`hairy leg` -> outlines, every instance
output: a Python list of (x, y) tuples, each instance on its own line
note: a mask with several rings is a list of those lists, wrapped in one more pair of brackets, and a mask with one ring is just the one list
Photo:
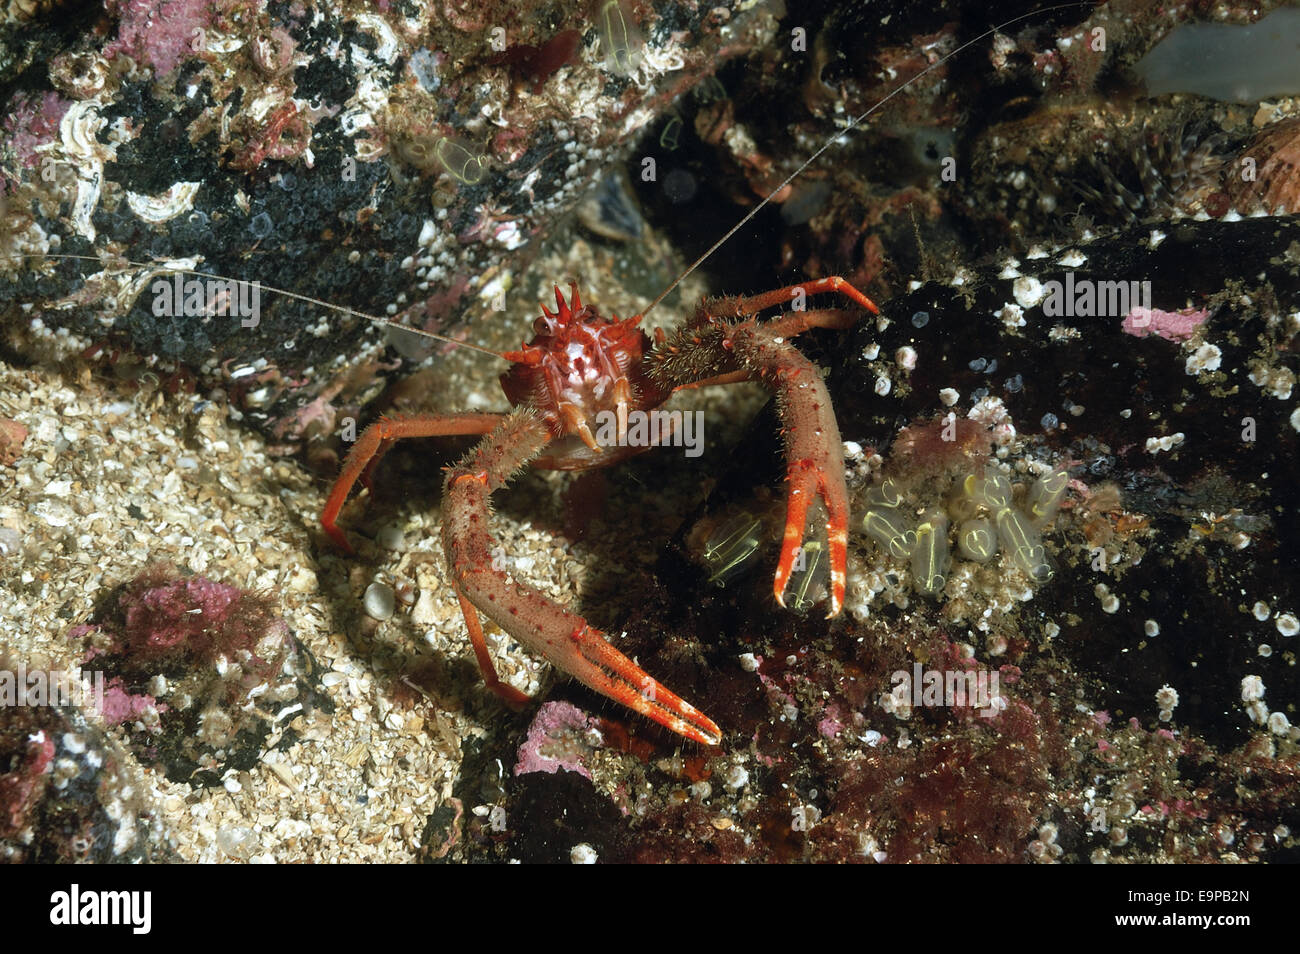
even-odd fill
[[(492, 560), (496, 544), (488, 529), (491, 493), (505, 485), (510, 476), (543, 450), (552, 438), (546, 426), (531, 412), (519, 411), (506, 418), (459, 464), (449, 470), (445, 484), (442, 541), (453, 583), (462, 602), (481, 665), (487, 656), (474, 608), (486, 615), (521, 644), (596, 691), (701, 744), (718, 745), (721, 731), (708, 717), (657, 682), (608, 642), (603, 633), (589, 626), (581, 616), (553, 603), (532, 587), (514, 581)], [(489, 684), (509, 700), (518, 701), (519, 692), (498, 682), (489, 659), (483, 670)]]
[(320, 524), (335, 543), (348, 554), (354, 551), (336, 524), (337, 518), (355, 483), (360, 479), (368, 488), (375, 466), (394, 442), (404, 438), (486, 434), (504, 419), (506, 415), (487, 413), (468, 413), (459, 415), (415, 415), (404, 417), (382, 418), (364, 430), (349, 452), (322, 511)]
[(787, 519), (774, 584), (775, 598), (784, 607), (784, 593), (803, 541), (811, 501), (820, 501), (813, 513), (824, 512), (831, 586), (829, 619), (840, 612), (845, 597), (847, 566), (848, 495), (844, 479), (843, 448), (831, 400), (818, 368), (787, 340), (812, 327), (843, 329), (853, 325), (853, 313), (835, 309), (790, 312), (768, 323), (733, 320), (794, 299), (800, 294), (838, 291), (875, 312), (874, 304), (841, 278), (828, 278), (745, 298), (725, 298), (704, 303), (691, 323), (662, 338), (649, 358), (653, 376), (663, 384), (674, 389), (744, 380), (759, 380), (775, 395), (783, 426), (788, 487)]

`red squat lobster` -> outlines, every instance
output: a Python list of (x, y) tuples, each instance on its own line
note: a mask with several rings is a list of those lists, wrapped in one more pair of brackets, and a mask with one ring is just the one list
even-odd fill
[[(489, 688), (514, 705), (529, 698), (497, 678), (476, 612), (483, 612), (513, 638), (591, 688), (690, 739), (711, 746), (721, 743), (721, 731), (710, 718), (654, 680), (578, 616), (493, 568), (493, 541), (487, 529), (490, 495), (528, 462), (547, 469), (576, 470), (613, 464), (647, 448), (626, 446), (628, 414), (658, 408), (675, 390), (758, 379), (775, 394), (782, 421), (789, 489), (786, 525), (773, 594), (780, 605), (802, 544), (809, 509), (824, 519), (829, 556), (830, 618), (839, 614), (844, 602), (849, 514), (840, 435), (830, 398), (817, 367), (787, 341), (811, 327), (850, 328), (854, 316), (839, 310), (796, 311), (761, 325), (754, 318), (760, 311), (808, 295), (837, 291), (874, 313), (876, 304), (840, 277), (829, 277), (752, 296), (705, 300), (688, 323), (669, 336), (657, 330), (654, 346), (638, 325), (652, 308), (828, 149), (906, 87), (979, 41), (1027, 18), (1089, 3), (1071, 2), (1016, 16), (938, 58), (856, 117), (817, 150), (677, 278), (644, 312), (626, 319), (604, 318), (594, 307), (581, 304), (575, 283), (567, 303), (556, 288), (557, 313), (545, 309), (534, 324), (535, 336), (519, 350), (499, 355), (514, 366), (500, 377), (503, 389), (516, 410), (507, 414), (420, 415), (381, 420), (367, 429), (351, 449), (320, 518), (325, 531), (345, 550), (352, 551), (335, 521), (357, 479), (367, 483), (376, 463), (396, 439), (484, 433), (485, 439), (446, 475), (441, 542), (481, 670)], [(617, 445), (605, 448), (592, 435), (597, 416), (613, 411), (617, 421)]]
[[(839, 613), (844, 601), (849, 513), (841, 439), (830, 398), (818, 368), (787, 340), (811, 327), (850, 328), (856, 317), (838, 309), (795, 311), (762, 325), (753, 317), (761, 310), (813, 294), (836, 291), (875, 313), (875, 304), (842, 278), (829, 277), (747, 298), (734, 297), (703, 301), (692, 319), (669, 336), (657, 329), (654, 347), (639, 326), (644, 314), (610, 319), (580, 301), (576, 282), (567, 301), (556, 287), (557, 312), (546, 310), (534, 323), (535, 336), (520, 349), (499, 355), (514, 365), (499, 378), (514, 412), (419, 415), (381, 419), (363, 432), (348, 455), (320, 518), (324, 529), (341, 548), (352, 551), (335, 521), (357, 479), (368, 485), (375, 464), (401, 438), (483, 434), (485, 439), (446, 474), (441, 542), (479, 665), (489, 688), (513, 705), (529, 698), (497, 677), (477, 614), (482, 612), (520, 643), (592, 689), (703, 745), (719, 745), (722, 733), (711, 719), (648, 675), (579, 616), (493, 568), (494, 541), (488, 530), (490, 495), (526, 464), (561, 471), (611, 465), (648, 448), (626, 445), (628, 414), (658, 408), (675, 390), (758, 379), (776, 396), (782, 421), (789, 488), (786, 526), (774, 584), (775, 598), (784, 607), (783, 594), (801, 548), (810, 500), (817, 515), (823, 513), (830, 558), (830, 619)], [(616, 414), (618, 441), (603, 448), (592, 434), (599, 414)]]
[[(535, 336), (520, 349), (497, 355), (514, 364), (500, 379), (514, 412), (386, 417), (365, 430), (350, 452), (320, 517), (324, 529), (343, 550), (353, 552), (335, 522), (357, 479), (368, 485), (375, 465), (394, 442), (403, 438), (479, 434), (487, 436), (459, 464), (449, 469), (444, 486), (442, 544), (479, 664), (489, 688), (514, 705), (529, 698), (497, 678), (477, 614), (480, 610), (522, 644), (593, 689), (692, 740), (711, 746), (721, 743), (721, 731), (712, 720), (649, 676), (578, 616), (493, 568), (493, 540), (487, 529), (490, 495), (526, 464), (557, 470), (577, 470), (614, 464), (652, 445), (627, 447), (628, 414), (656, 409), (676, 390), (757, 379), (776, 395), (783, 426), (789, 490), (786, 527), (773, 590), (779, 604), (796, 564), (811, 506), (816, 521), (824, 518), (830, 561), (830, 619), (841, 611), (845, 593), (848, 511), (841, 440), (829, 395), (817, 367), (789, 343), (790, 338), (813, 327), (846, 329), (856, 320), (842, 309), (797, 310), (762, 325), (754, 319), (760, 311), (817, 293), (838, 292), (874, 313), (876, 304), (840, 277), (829, 277), (752, 296), (705, 300), (690, 321), (669, 336), (657, 330), (654, 346), (638, 325), (652, 308), (832, 146), (902, 90), (969, 47), (1023, 19), (1067, 8), (1092, 5), (1090, 1), (1060, 4), (1014, 17), (938, 58), (841, 128), (690, 266), (638, 316), (606, 318), (580, 300), (575, 283), (567, 303), (556, 288), (557, 313), (545, 309), (534, 324)], [(601, 447), (591, 425), (612, 411), (618, 424), (615, 446)], [(396, 323), (346, 309), (349, 313), (387, 326)], [(99, 260), (88, 256), (47, 253), (48, 258)], [(280, 290), (288, 296), (329, 308), (325, 302)], [(172, 269), (201, 277), (223, 278), (199, 271)]]

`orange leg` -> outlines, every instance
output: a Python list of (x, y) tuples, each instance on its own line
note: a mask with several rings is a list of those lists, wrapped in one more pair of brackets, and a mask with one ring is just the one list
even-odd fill
[(837, 616), (843, 605), (846, 590), (848, 509), (841, 451), (838, 473), (817, 464), (814, 458), (788, 458), (788, 493), (787, 516), (782, 548), (774, 580), (774, 592), (777, 602), (784, 607), (784, 592), (802, 546), (810, 497), (815, 495), (822, 501), (827, 515), (825, 530), (830, 556), (831, 598), (827, 619)]
[(531, 412), (521, 410), (509, 416), (458, 465), (448, 471), (444, 494), (443, 546), (455, 589), (462, 603), (480, 664), (489, 685), (510, 700), (521, 695), (497, 681), (473, 608), (485, 614), (524, 647), (540, 655), (587, 686), (694, 741), (711, 746), (719, 744), (722, 733), (713, 721), (648, 675), (577, 614), (555, 604), (529, 586), (514, 581), (493, 564), (494, 539), (488, 531), (490, 496), (515, 472), (543, 450), (552, 439), (548, 428)]
[[(830, 397), (818, 368), (795, 348), (788, 339), (812, 327), (841, 329), (852, 325), (852, 313), (831, 309), (788, 313), (767, 324), (752, 320), (728, 321), (794, 298), (799, 287), (808, 294), (839, 290), (875, 309), (873, 304), (841, 279), (833, 278), (777, 290), (750, 298), (731, 298), (708, 302), (697, 314), (696, 321), (663, 341), (652, 356), (651, 373), (674, 388), (757, 378), (778, 397), (787, 466), (788, 495), (787, 518), (774, 584), (774, 596), (781, 606), (803, 542), (811, 500), (816, 497), (824, 510), (830, 574), (830, 619), (841, 611), (845, 597), (847, 569), (848, 497), (845, 481), (842, 443)], [(706, 371), (721, 372), (709, 377), (700, 377)]]
[(458, 598), (471, 640), (473, 649), (487, 688), (513, 706), (522, 706), (530, 700), (526, 693), (500, 681), (488, 650), (485, 637), (474, 605), (464, 596), (458, 593)]
[(678, 386), (674, 391), (686, 390), (751, 381), (755, 379), (755, 374), (747, 369), (723, 374)]
[(786, 313), (775, 319), (764, 323), (763, 328), (775, 336), (784, 338), (793, 337), (812, 328), (819, 328), (835, 330), (846, 330), (853, 327), (860, 317), (852, 312), (839, 309), (818, 309), (809, 311)]
[(807, 296), (828, 292), (839, 292), (873, 313), (879, 314), (879, 310), (873, 301), (841, 277), (831, 276), (820, 279), (788, 286), (753, 296), (734, 299), (737, 309), (736, 316), (748, 316), (753, 315), (766, 308), (789, 302), (802, 295)]
[(404, 438), (484, 434), (490, 431), (504, 419), (505, 415), (490, 413), (468, 413), (459, 415), (415, 415), (407, 417), (383, 418), (364, 430), (349, 452), (321, 515), (322, 527), (334, 542), (347, 553), (354, 552), (343, 533), (336, 525), (336, 520), (354, 485), (360, 479), (367, 488), (375, 466), (395, 441)]

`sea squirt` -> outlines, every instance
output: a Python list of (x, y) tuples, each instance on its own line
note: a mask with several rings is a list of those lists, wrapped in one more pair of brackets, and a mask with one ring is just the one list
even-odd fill
[(711, 573), (708, 581), (722, 587), (740, 577), (751, 567), (751, 558), (764, 540), (765, 534), (762, 522), (748, 511), (743, 511), (728, 520), (709, 536), (704, 545), (703, 558)]
[(942, 511), (935, 510), (926, 512), (916, 530), (916, 545), (912, 553), (912, 566), (913, 584), (918, 591), (926, 595), (936, 595), (941, 592), (946, 584), (951, 557), (948, 536), (949, 520)]
[(954, 481), (941, 506), (927, 510), (914, 526), (908, 514), (901, 482), (889, 477), (864, 493), (867, 509), (857, 524), (891, 559), (910, 560), (913, 587), (923, 595), (938, 596), (947, 584), (952, 557), (949, 535), (950, 521), (956, 522), (955, 543), (960, 557), (981, 564), (989, 561), (1000, 551), (1036, 585), (1049, 581), (1054, 574), (1040, 532), (1053, 521), (1069, 486), (1068, 472), (1057, 467), (1033, 483), (1024, 496), (1024, 509), (1018, 507), (1010, 480), (999, 472), (973, 472)]
[(884, 550), (896, 559), (905, 559), (910, 555), (917, 542), (916, 532), (906, 526), (905, 517), (896, 510), (884, 507), (874, 507), (865, 513), (861, 522), (862, 529), (869, 536)]

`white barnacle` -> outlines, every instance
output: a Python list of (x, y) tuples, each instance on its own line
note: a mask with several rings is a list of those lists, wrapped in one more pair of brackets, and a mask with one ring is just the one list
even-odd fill
[(1156, 454), (1163, 451), (1169, 451), (1185, 441), (1185, 436), (1181, 431), (1171, 435), (1167, 435), (1157, 438), (1148, 438), (1145, 443), (1145, 451), (1150, 454)]
[(1026, 324), (1024, 316), (1024, 308), (1019, 304), (1005, 303), (995, 315), (1002, 323), (1006, 331), (1010, 332), (1017, 328), (1022, 327)]
[(725, 770), (723, 774), (723, 783), (725, 788), (730, 792), (737, 792), (749, 783), (749, 773), (742, 765), (732, 765)]
[(1203, 343), (1188, 357), (1185, 366), (1186, 373), (1190, 375), (1198, 375), (1205, 372), (1212, 372), (1220, 368), (1222, 356), (1222, 352), (1217, 346), (1209, 343)]
[(1246, 675), (1241, 682), (1241, 698), (1244, 703), (1258, 702), (1264, 698), (1265, 687), (1261, 677), (1257, 675)]
[(1032, 308), (1042, 302), (1046, 295), (1043, 284), (1037, 279), (1031, 276), (1022, 276), (1014, 281), (1012, 285), (1012, 292), (1017, 304), (1022, 308), (1027, 309)]

